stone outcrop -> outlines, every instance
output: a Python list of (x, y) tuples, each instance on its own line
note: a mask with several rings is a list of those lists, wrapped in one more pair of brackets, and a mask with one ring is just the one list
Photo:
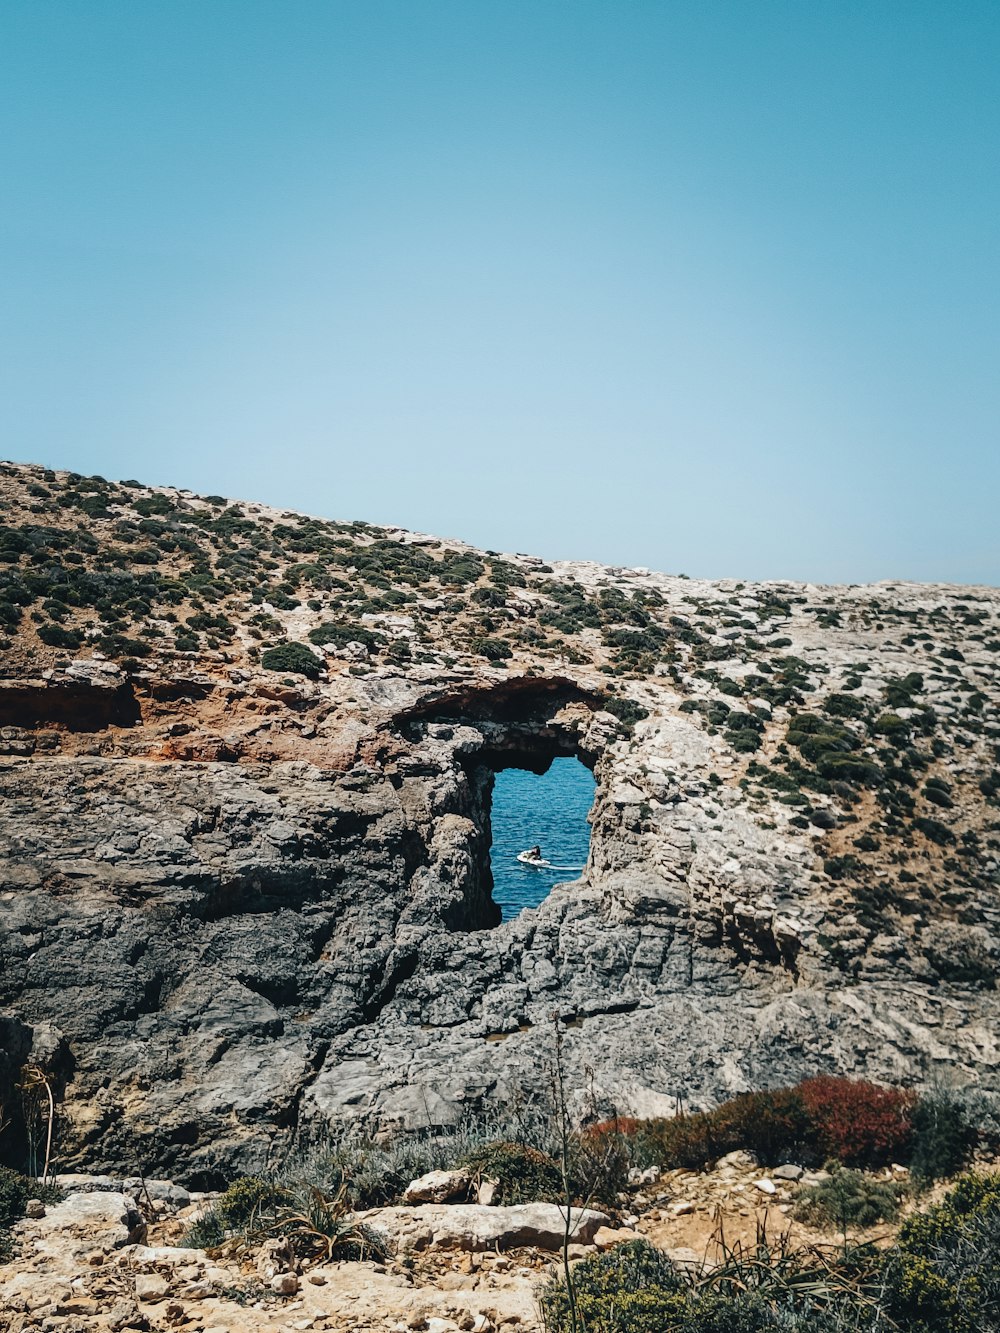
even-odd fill
[(550, 1252), (561, 1250), (568, 1232), (571, 1244), (591, 1245), (599, 1229), (611, 1221), (607, 1214), (595, 1209), (572, 1209), (567, 1223), (566, 1211), (553, 1203), (533, 1202), (508, 1206), (484, 1206), (476, 1204), (423, 1204), (376, 1209), (356, 1215), (386, 1235), (397, 1252), (417, 1252), (430, 1248), (472, 1251), (495, 1251), (527, 1246)]
[[(504, 556), (504, 595), (479, 572), (462, 589), (353, 622), (383, 638), (315, 646), (316, 677), (263, 666), (253, 617), (300, 646), (331, 611), (276, 592), (265, 607), (237, 588), (177, 605), (219, 645), (175, 652), (133, 626), (89, 638), (83, 611), (58, 612), (80, 643), (63, 649), (15, 607), (0, 693), (0, 1096), (13, 1122), (0, 1144), (13, 1159), (24, 1152), (26, 1131), (14, 1085), (29, 1062), (46, 1072), (56, 1097), (60, 1168), (160, 1174), (201, 1189), (279, 1158), (295, 1140), (344, 1121), (421, 1131), (456, 1122), (488, 1102), (524, 1103), (544, 1094), (559, 1039), (574, 1116), (663, 1113), (824, 1070), (915, 1084), (939, 1077), (1000, 1091), (997, 715), (998, 592), (909, 585), (840, 589), (707, 582)], [(582, 877), (504, 925), (490, 894), (490, 796), (494, 771), (512, 764), (540, 770), (567, 753), (581, 756), (598, 779), (590, 857)], [(109, 516), (85, 522), (84, 560), (96, 562), (126, 521), (177, 505), (170, 540), (197, 543), (209, 502), (162, 492), (108, 490)], [(57, 488), (40, 469), (7, 469), (6, 529), (31, 546), (27, 484)], [(281, 532), (313, 532), (305, 520), (245, 505), (236, 542)], [(338, 530), (335, 541), (365, 552), (426, 551), (407, 535)], [(561, 648), (538, 648), (522, 628), (535, 616), (566, 617), (582, 618)], [(631, 656), (634, 630), (587, 624), (634, 614), (659, 657)], [(0, 535), (23, 573), (0, 596), (30, 596), (33, 555)], [(195, 596), (179, 577), (177, 549), (163, 558), (159, 585), (174, 597)], [(174, 624), (149, 592), (136, 622), (164, 636)], [(485, 605), (495, 628), (474, 652), (467, 627)], [(482, 572), (489, 557), (453, 545), (430, 561), (464, 560)], [(220, 571), (228, 537), (201, 558)], [(340, 583), (368, 580), (352, 563)]]

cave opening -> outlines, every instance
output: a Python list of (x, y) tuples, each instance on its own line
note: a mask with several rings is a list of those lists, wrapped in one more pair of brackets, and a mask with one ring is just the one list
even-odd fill
[[(495, 773), (490, 811), (492, 898), (506, 922), (526, 908), (538, 906), (557, 883), (578, 878), (586, 866), (590, 840), (589, 812), (593, 806), (596, 788), (593, 773), (575, 756), (555, 757), (542, 773), (519, 767), (504, 767)], [(529, 864), (518, 860), (518, 855), (539, 846), (541, 863)]]

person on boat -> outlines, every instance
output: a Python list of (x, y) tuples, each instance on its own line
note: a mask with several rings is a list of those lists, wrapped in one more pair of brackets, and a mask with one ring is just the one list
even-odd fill
[(539, 845), (536, 845), (529, 849), (527, 855), (534, 860), (542, 860), (542, 853)]

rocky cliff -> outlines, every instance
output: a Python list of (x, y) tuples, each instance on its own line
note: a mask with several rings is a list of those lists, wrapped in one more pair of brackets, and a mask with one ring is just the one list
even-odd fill
[[(0, 789), (0, 1096), (12, 1121), (0, 1144), (12, 1158), (24, 1148), (15, 1081), (29, 1059), (46, 1068), (58, 1094), (58, 1146), (63, 1167), (150, 1172), (205, 1185), (279, 1155), (295, 1137), (345, 1119), (417, 1129), (451, 1122), (485, 1102), (530, 1100), (548, 1079), (557, 1020), (576, 1114), (657, 1113), (826, 1070), (915, 1084), (941, 1078), (1000, 1092), (996, 979), (1000, 957), (1000, 591), (890, 582), (861, 588), (718, 582), (474, 550), (458, 542), (304, 517), (256, 505), (12, 464), (0, 469)], [(579, 754), (598, 779), (590, 859), (581, 880), (557, 887), (541, 907), (501, 926), (488, 875), (492, 774)]]

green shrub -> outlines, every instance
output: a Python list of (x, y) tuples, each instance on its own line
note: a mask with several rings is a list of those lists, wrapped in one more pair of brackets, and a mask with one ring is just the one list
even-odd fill
[(370, 650), (375, 649), (385, 636), (357, 623), (345, 622), (325, 622), (308, 631), (308, 637), (311, 642), (319, 646), (330, 645), (341, 648), (352, 642), (360, 643)]
[(524, 1145), (505, 1141), (497, 1141), (477, 1148), (463, 1158), (461, 1164), (480, 1177), (498, 1181), (495, 1203), (511, 1204), (536, 1201), (558, 1201), (564, 1197), (562, 1177), (556, 1162), (544, 1152)]
[(894, 713), (888, 712), (880, 715), (873, 724), (873, 729), (876, 734), (881, 735), (892, 741), (905, 740), (910, 734), (910, 723)]
[(139, 658), (149, 656), (152, 650), (150, 645), (138, 639), (131, 638), (119, 633), (111, 633), (103, 636), (97, 640), (97, 646), (110, 657), (120, 658), (129, 656)]
[(42, 624), (38, 630), (38, 636), (42, 642), (50, 646), (69, 649), (76, 649), (82, 644), (83, 638), (81, 632), (56, 624)]
[(911, 1333), (994, 1333), (1000, 1326), (1000, 1177), (971, 1174), (962, 1178), (942, 1203), (904, 1223), (886, 1265), (888, 1309), (900, 1327)]
[(835, 693), (828, 696), (822, 705), (824, 712), (834, 717), (857, 718), (864, 716), (866, 710), (863, 701), (851, 695), (842, 693)]
[(275, 1220), (280, 1209), (291, 1202), (291, 1193), (272, 1179), (258, 1176), (244, 1176), (235, 1180), (220, 1197), (215, 1204), (186, 1230), (182, 1243), (189, 1247), (208, 1248), (221, 1244), (226, 1238), (235, 1235), (247, 1236), (269, 1227)]
[(948, 826), (936, 819), (919, 816), (913, 819), (913, 826), (924, 834), (929, 840), (940, 846), (948, 845), (954, 842), (954, 834)]
[(210, 1249), (222, 1244), (226, 1238), (226, 1229), (216, 1209), (211, 1207), (200, 1217), (188, 1226), (178, 1242), (180, 1246), (189, 1248)]
[(478, 587), (472, 592), (471, 601), (477, 604), (498, 608), (505, 606), (506, 602), (506, 597), (502, 590), (491, 587)]
[(919, 1182), (932, 1182), (955, 1174), (968, 1160), (977, 1138), (976, 1130), (970, 1123), (962, 1102), (955, 1096), (945, 1091), (934, 1091), (920, 1098), (912, 1114), (913, 1135), (910, 1168), (913, 1175)]
[(949, 809), (955, 805), (951, 795), (953, 786), (940, 777), (930, 777), (923, 788), (923, 794), (928, 801), (942, 808)]
[(649, 714), (647, 709), (635, 701), (626, 697), (608, 694), (603, 696), (600, 702), (600, 708), (616, 717), (622, 725), (624, 730), (630, 734), (637, 722), (646, 718)]
[(709, 1272), (677, 1270), (666, 1256), (642, 1241), (631, 1242), (582, 1261), (573, 1270), (576, 1321), (563, 1280), (553, 1278), (538, 1294), (545, 1333), (568, 1333), (574, 1328), (590, 1333), (863, 1333), (900, 1333), (880, 1318), (882, 1257), (871, 1246), (844, 1247), (835, 1257), (769, 1244), (763, 1238), (752, 1251), (738, 1248), (728, 1252), (724, 1263)]
[(497, 638), (485, 637), (474, 640), (470, 646), (473, 652), (488, 659), (492, 662), (498, 662), (510, 659), (513, 655), (513, 651), (507, 641)]
[(886, 701), (890, 708), (909, 707), (915, 706), (913, 696), (922, 692), (924, 687), (924, 679), (920, 673), (913, 672), (901, 679), (891, 679), (887, 681), (884, 692)]
[[(633, 1241), (582, 1261), (573, 1269), (573, 1284), (578, 1324), (591, 1333), (661, 1333), (683, 1326), (676, 1322), (684, 1316), (687, 1306), (683, 1280), (668, 1258), (644, 1241)], [(553, 1280), (542, 1289), (539, 1300), (546, 1333), (567, 1333), (573, 1326), (569, 1297), (563, 1281)]]
[(834, 1162), (830, 1164), (830, 1178), (813, 1187), (803, 1190), (796, 1201), (794, 1214), (798, 1219), (818, 1227), (833, 1225), (845, 1234), (852, 1227), (866, 1228), (896, 1218), (903, 1186), (890, 1182), (878, 1180)]
[(245, 1176), (239, 1178), (229, 1186), (216, 1205), (217, 1216), (227, 1230), (243, 1230), (257, 1224), (262, 1217), (272, 1214), (280, 1203), (287, 1200), (287, 1193), (272, 1180), (258, 1176)]
[(0, 1167), (0, 1227), (7, 1227), (22, 1217), (33, 1183), (25, 1175), (6, 1167)]
[(824, 871), (831, 879), (840, 880), (848, 876), (858, 869), (860, 864), (857, 858), (852, 854), (847, 854), (842, 856), (825, 858), (824, 863)]
[(289, 674), (298, 674), (316, 680), (320, 672), (320, 663), (313, 652), (302, 643), (291, 642), (269, 648), (261, 655), (261, 664), (266, 670)]

